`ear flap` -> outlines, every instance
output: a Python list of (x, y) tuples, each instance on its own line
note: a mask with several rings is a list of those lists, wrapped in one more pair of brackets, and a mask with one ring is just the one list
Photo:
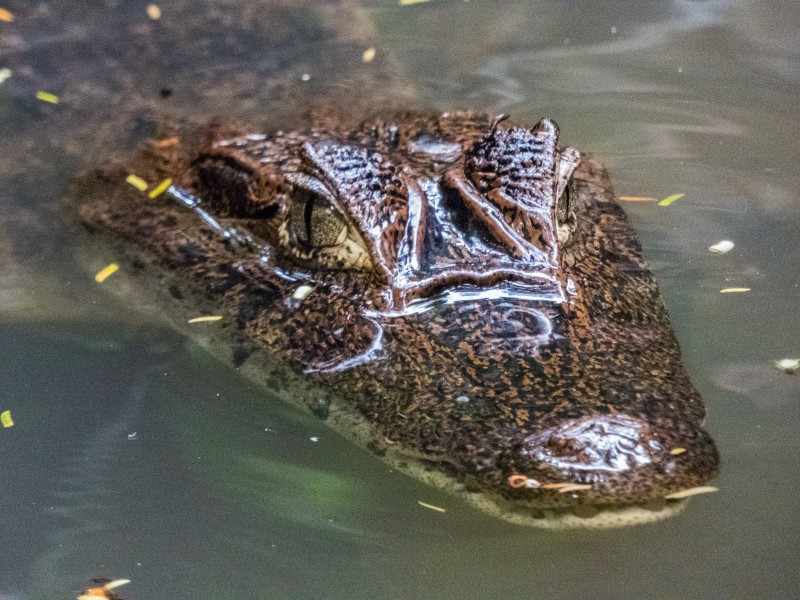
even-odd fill
[(279, 206), (274, 197), (276, 188), (260, 174), (258, 169), (236, 156), (223, 152), (202, 154), (193, 164), (197, 177), (199, 193), (205, 205), (210, 207), (216, 215), (223, 217), (248, 218), (272, 218), (277, 214)]

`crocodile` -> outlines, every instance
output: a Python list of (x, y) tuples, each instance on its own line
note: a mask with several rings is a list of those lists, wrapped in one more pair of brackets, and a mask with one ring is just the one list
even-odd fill
[[(236, 332), (327, 396), (313, 411), (402, 470), (466, 498), (482, 509), (513, 522), (549, 527), (604, 527), (660, 520), (684, 507), (672, 494), (705, 485), (719, 470), (719, 453), (703, 426), (706, 410), (683, 365), (676, 336), (632, 226), (616, 200), (605, 167), (591, 156), (559, 145), (559, 128), (547, 118), (530, 127), (515, 126), (503, 115), (457, 112), (438, 114), (403, 113), (350, 125), (327, 118), (301, 131), (256, 132), (245, 126), (222, 123), (184, 128), (164, 139), (153, 140), (140, 155), (97, 170), (81, 185), (76, 210), (91, 235), (112, 239), (170, 276), (173, 295), (195, 294), (207, 299)], [(168, 189), (153, 199), (123, 181), (133, 172)]]

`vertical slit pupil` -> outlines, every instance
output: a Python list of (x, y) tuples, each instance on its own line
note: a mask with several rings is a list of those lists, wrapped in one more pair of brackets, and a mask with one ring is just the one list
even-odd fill
[(306, 236), (306, 241), (310, 244), (312, 238), (311, 236), (311, 232), (312, 214), (314, 206), (315, 198), (315, 194), (309, 192), (306, 202), (304, 212), (304, 220)]

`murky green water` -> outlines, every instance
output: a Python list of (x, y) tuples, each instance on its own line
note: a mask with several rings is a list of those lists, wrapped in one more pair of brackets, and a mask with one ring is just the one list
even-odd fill
[[(129, 578), (125, 598), (777, 598), (800, 598), (798, 500), (800, 484), (800, 376), (780, 373), (771, 361), (800, 355), (800, 168), (800, 129), (796, 102), (800, 88), (800, 5), (788, 0), (490, 2), (442, 0), (402, 7), (396, 2), (163, 2), (160, 21), (148, 20), (144, 2), (7, 2), (15, 21), (0, 23), (0, 66), (14, 70), (0, 89), (0, 411), (11, 409), (16, 425), (0, 432), (0, 600), (74, 598), (91, 577)], [(284, 128), (304, 122), (307, 107), (330, 105), (358, 113), (405, 106), (445, 110), (467, 107), (512, 113), (518, 121), (534, 122), (545, 114), (558, 120), (567, 142), (597, 155), (609, 166), (619, 194), (636, 196), (686, 195), (667, 208), (644, 202), (627, 204), (667, 302), (692, 376), (709, 408), (708, 428), (723, 454), (719, 493), (696, 499), (682, 515), (661, 524), (615, 531), (551, 533), (507, 525), (393, 471), (373, 456), (340, 439), (312, 416), (298, 412), (208, 355), (199, 344), (167, 328), (151, 305), (116, 298), (76, 263), (73, 231), (64, 226), (58, 204), (72, 175), (145, 138), (160, 118), (201, 120), (220, 114)], [(727, 255), (711, 255), (706, 247), (725, 238), (737, 244)], [(34, 98), (39, 89), (60, 96), (55, 106)], [(418, 499), (448, 509), (444, 515), (418, 506)], [(726, 287), (752, 287), (748, 294), (719, 294)], [(377, 49), (373, 63), (360, 60), (367, 47)]]

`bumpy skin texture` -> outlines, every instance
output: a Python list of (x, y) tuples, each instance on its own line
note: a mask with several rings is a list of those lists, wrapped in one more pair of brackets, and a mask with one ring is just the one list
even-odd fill
[[(708, 482), (718, 468), (718, 450), (701, 426), (706, 409), (681, 364), (679, 349), (657, 289), (630, 224), (614, 199), (603, 165), (570, 149), (558, 149), (558, 128), (546, 119), (530, 130), (479, 114), (458, 113), (435, 116), (403, 115), (341, 130), (330, 124), (302, 132), (249, 135), (219, 127), (181, 134), (180, 143), (147, 152), (124, 168), (102, 170), (78, 210), (91, 230), (112, 232), (151, 255), (189, 284), (212, 297), (221, 314), (233, 316), (243, 332), (342, 398), (370, 423), (380, 444), (422, 459), (474, 491), (540, 508), (641, 503)], [(152, 202), (121, 182), (132, 169), (154, 181), (167, 176), (201, 200), (201, 207), (252, 240), (243, 247), (229, 242), (167, 194)], [(556, 483), (589, 484), (571, 494), (544, 485)], [(300, 285), (314, 288), (307, 297), (296, 293)], [(324, 210), (339, 216), (326, 221)], [(350, 245), (335, 245), (345, 235)], [(313, 238), (328, 240), (315, 248)]]

